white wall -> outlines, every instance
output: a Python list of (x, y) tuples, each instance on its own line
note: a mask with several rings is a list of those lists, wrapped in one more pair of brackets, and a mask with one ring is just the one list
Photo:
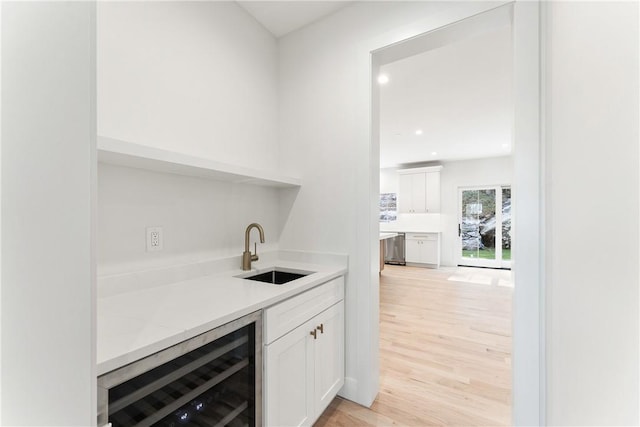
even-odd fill
[(397, 173), (398, 168), (381, 168), (380, 171), (380, 193), (399, 193), (399, 177)]
[(548, 406), (547, 420), (549, 425), (638, 425), (638, 360), (638, 221), (640, 217), (638, 195), (638, 96), (639, 92), (638, 43), (638, 2), (550, 2), (547, 7), (547, 156), (548, 245), (547, 260), (547, 322)]
[(307, 249), (348, 253), (350, 265), (346, 291), (346, 338), (347, 348), (345, 396), (367, 406), (372, 402), (377, 392), (378, 370), (377, 328), (378, 274), (375, 265), (377, 242), (378, 219), (375, 210), (379, 199), (378, 170), (379, 160), (377, 151), (370, 146), (371, 66), (370, 51), (460, 19), (495, 5), (486, 3), (408, 2), (366, 2), (352, 5), (310, 26), (286, 36), (279, 41), (280, 67), (280, 154), (283, 173), (302, 176), (304, 182), (281, 237), (280, 247), (290, 249)]
[[(277, 45), (274, 37), (234, 2), (98, 2), (98, 70), (98, 134), (104, 136), (262, 170), (278, 171), (277, 110)], [(282, 221), (280, 214), (287, 216), (287, 203), (280, 203), (280, 193), (272, 188), (241, 185), (143, 171), (100, 164), (99, 170), (98, 253), (98, 275), (104, 275), (240, 255), (244, 249), (244, 229), (252, 222), (259, 222), (265, 228), (266, 241), (257, 251), (276, 249)], [(165, 248), (158, 252), (145, 252), (145, 228), (149, 226), (163, 226)]]
[[(97, 231), (98, 275), (108, 275), (241, 255), (244, 249), (244, 233), (248, 223), (259, 222), (265, 230), (265, 243), (258, 245), (258, 253), (277, 249), (281, 225), (279, 217), (280, 211), (279, 190), (274, 188), (224, 182), (167, 174), (111, 165), (100, 164), (98, 176), (98, 227)], [(146, 252), (146, 238), (145, 229), (149, 226), (163, 226), (163, 251)]]
[(95, 287), (92, 236), (92, 194), (95, 178), (95, 91), (94, 32), (95, 6), (89, 2), (2, 2), (2, 330), (2, 365), (0, 375), (2, 386), (2, 425), (92, 425), (96, 420), (95, 341)]
[(274, 37), (234, 2), (98, 2), (98, 134), (109, 137), (216, 160), (221, 162), (268, 170), (277, 169), (277, 46)]

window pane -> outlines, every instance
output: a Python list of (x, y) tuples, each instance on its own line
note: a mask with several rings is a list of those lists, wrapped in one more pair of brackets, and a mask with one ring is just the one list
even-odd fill
[(495, 238), (496, 216), (496, 208), (495, 204), (496, 192), (494, 189), (485, 189), (481, 190), (464, 190), (462, 193), (462, 221), (461, 225), (462, 257), (469, 258), (495, 259)]

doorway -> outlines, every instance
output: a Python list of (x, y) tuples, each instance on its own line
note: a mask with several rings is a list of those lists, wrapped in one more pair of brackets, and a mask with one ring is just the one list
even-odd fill
[[(371, 42), (372, 63), (371, 74), (372, 100), (372, 153), (377, 154), (379, 148), (378, 107), (380, 91), (376, 80), (381, 66), (424, 50), (424, 46), (440, 47), (466, 32), (495, 22), (493, 18), (506, 12), (512, 25), (514, 92), (513, 141), (514, 189), (513, 208), (518, 214), (518, 223), (513, 225), (513, 255), (518, 257), (518, 263), (514, 265), (516, 281), (513, 298), (514, 313), (513, 318), (513, 411), (512, 424), (542, 424), (544, 419), (544, 330), (541, 325), (544, 290), (540, 282), (544, 274), (542, 256), (544, 252), (544, 241), (541, 237), (543, 214), (542, 199), (544, 186), (541, 180), (540, 99), (540, 6), (538, 2), (516, 2), (488, 10), (462, 16), (426, 33), (408, 31), (404, 36), (394, 40), (384, 37)], [(371, 159), (372, 173), (370, 200), (378, 199), (379, 195), (377, 158)], [(371, 258), (377, 261), (377, 224), (371, 224)], [(376, 297), (372, 294), (372, 301), (377, 302)], [(377, 220), (377, 214), (371, 218)]]
[(510, 269), (512, 240), (511, 231), (512, 218), (511, 199), (511, 186), (495, 186), (493, 187), (459, 188), (458, 207), (459, 220), (458, 225), (458, 241), (459, 245), (457, 265), (462, 266)]
[[(381, 389), (377, 402), (383, 405), (394, 395), (409, 399), (424, 394), (426, 411), (415, 414), (419, 423), (430, 424), (434, 415), (446, 424), (509, 425), (511, 410), (511, 327), (513, 287), (499, 285), (490, 274), (501, 272), (467, 267), (501, 267), (503, 260), (502, 229), (502, 187), (491, 183), (512, 183), (513, 56), (509, 15), (505, 14), (469, 33), (460, 32), (455, 39), (380, 67), (380, 164), (387, 181), (380, 191), (397, 193), (398, 216), (395, 221), (381, 225), (381, 231), (405, 233), (405, 267), (391, 267), (382, 272), (380, 278), (380, 353)], [(461, 401), (477, 403), (464, 410), (465, 422), (436, 405), (457, 406)], [(444, 364), (458, 374), (452, 378), (434, 374), (433, 364)], [(393, 366), (406, 362), (398, 354), (411, 358), (415, 364), (410, 374)], [(421, 391), (411, 395), (400, 384), (408, 385), (417, 382), (411, 386)], [(470, 388), (466, 381), (484, 383), (481, 389)], [(458, 246), (462, 247), (453, 258), (451, 251)], [(412, 348), (420, 348), (420, 358), (413, 352)], [(466, 25), (462, 22), (442, 31)], [(491, 415), (481, 408), (491, 406)]]

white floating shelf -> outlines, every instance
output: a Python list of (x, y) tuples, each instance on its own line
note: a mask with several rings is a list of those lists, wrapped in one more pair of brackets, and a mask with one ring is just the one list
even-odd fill
[(222, 163), (211, 160), (150, 147), (106, 137), (97, 136), (98, 162), (160, 172), (218, 180), (234, 183), (239, 183), (284, 188), (299, 187), (301, 183), (300, 179), (280, 175), (272, 172), (256, 170)]

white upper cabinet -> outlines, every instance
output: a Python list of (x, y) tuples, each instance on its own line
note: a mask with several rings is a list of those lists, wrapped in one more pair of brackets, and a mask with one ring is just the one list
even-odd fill
[(425, 203), (426, 209), (424, 210), (428, 213), (439, 213), (441, 208), (440, 207), (440, 196), (441, 192), (440, 187), (440, 171), (436, 171), (432, 172), (425, 172)]
[(440, 213), (440, 173), (442, 166), (429, 167), (399, 170), (399, 189), (398, 204), (400, 213)]
[(412, 173), (410, 174), (400, 174), (400, 181), (399, 208), (401, 213), (424, 213), (426, 210), (426, 182), (424, 173)]

